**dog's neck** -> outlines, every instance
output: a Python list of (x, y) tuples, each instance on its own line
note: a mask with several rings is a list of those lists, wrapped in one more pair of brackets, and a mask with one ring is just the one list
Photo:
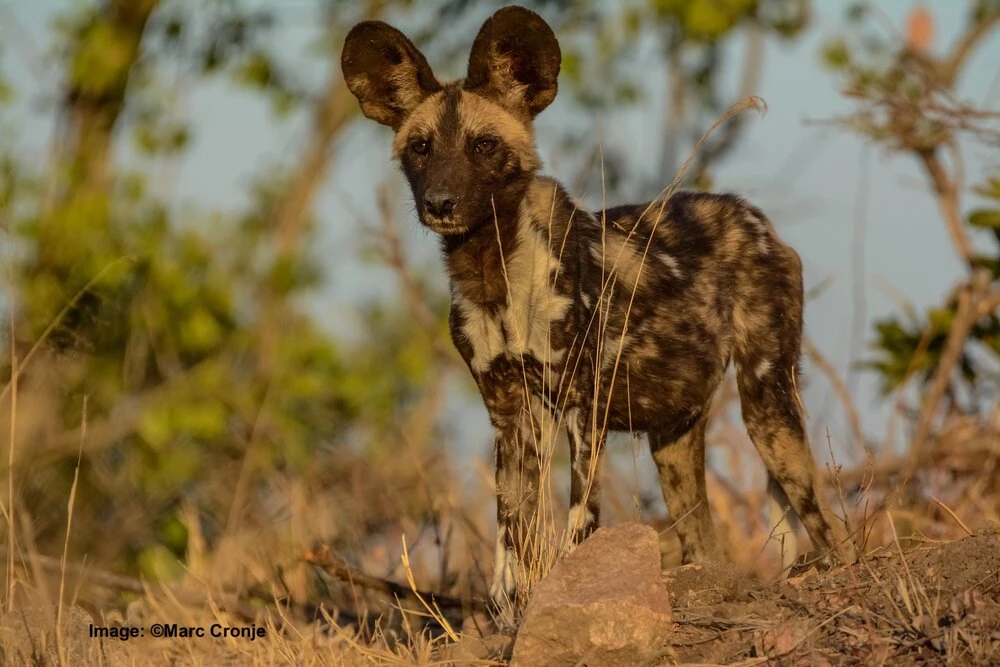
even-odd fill
[(442, 238), (442, 246), (452, 292), (488, 310), (496, 310), (508, 304), (509, 295), (507, 267), (518, 246), (519, 240), (518, 230), (520, 225), (529, 224), (523, 217), (523, 203), (529, 189), (527, 187), (521, 195), (505, 203), (495, 202), (495, 208), (477, 224), (473, 230), (461, 235)]

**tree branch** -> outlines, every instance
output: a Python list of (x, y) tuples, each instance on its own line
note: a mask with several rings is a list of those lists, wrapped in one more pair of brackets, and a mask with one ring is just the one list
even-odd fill
[[(104, 24), (113, 43), (103, 46), (116, 52), (99, 85), (90, 85), (85, 81), (71, 78), (64, 93), (64, 109), (68, 120), (67, 130), (70, 134), (71, 165), (73, 175), (86, 188), (90, 186), (103, 187), (108, 179), (113, 129), (125, 106), (129, 77), (139, 59), (142, 38), (151, 15), (160, 0), (110, 0), (97, 10), (92, 21)], [(74, 58), (84, 48), (83, 41), (96, 38), (88, 32), (89, 25), (83, 25), (75, 47)]]
[(867, 446), (862, 427), (859, 413), (845, 382), (841, 379), (833, 365), (819, 350), (808, 337), (804, 337), (802, 346), (805, 353), (826, 377), (832, 389), (842, 405), (847, 417), (853, 440), (857, 446), (864, 450)]
[(297, 253), (307, 215), (329, 164), (329, 157), (333, 142), (354, 111), (354, 99), (346, 87), (338, 68), (334, 68), (325, 94), (314, 110), (312, 126), (304, 153), (297, 162), (301, 165), (295, 174), (288, 189), (278, 205), (274, 218), (274, 228), (278, 237), (278, 252), (280, 258), (288, 258)]
[[(763, 69), (765, 50), (765, 34), (763, 28), (755, 23), (751, 23), (748, 28), (749, 33), (746, 52), (744, 56), (740, 91), (737, 98), (744, 98), (757, 94)], [(702, 180), (711, 166), (718, 160), (732, 150), (741, 136), (741, 131), (746, 122), (746, 116), (740, 115), (732, 118), (722, 128), (716, 139), (706, 145), (699, 155), (699, 160), (693, 172), (693, 178), (695, 182)]]
[(448, 344), (442, 337), (437, 317), (426, 303), (426, 297), (416, 279), (406, 259), (395, 222), (387, 186), (383, 184), (377, 191), (377, 201), (380, 223), (380, 252), (385, 262), (396, 274), (402, 286), (407, 307), (419, 325), (428, 333), (436, 357), (450, 364), (455, 364), (457, 360), (454, 347)]
[(472, 598), (462, 599), (426, 591), (414, 590), (405, 585), (386, 579), (367, 574), (351, 567), (336, 558), (328, 545), (324, 545), (315, 550), (304, 550), (303, 559), (311, 565), (320, 569), (332, 577), (345, 581), (352, 586), (383, 593), (398, 601), (414, 601), (420, 598), (433, 602), (444, 610), (473, 611), (485, 611), (486, 607), (484, 601)]
[(687, 81), (680, 50), (680, 46), (675, 39), (668, 47), (667, 56), (667, 68), (669, 79), (667, 88), (669, 95), (669, 110), (665, 118), (660, 159), (660, 175), (659, 182), (664, 183), (669, 182), (675, 175), (679, 142), (682, 135), (686, 117), (686, 89)]
[[(300, 166), (293, 176), (289, 185), (276, 207), (270, 227), (277, 239), (277, 265), (283, 270), (293, 262), (299, 250), (308, 215), (329, 164), (331, 149), (336, 138), (354, 112), (355, 102), (344, 81), (339, 66), (333, 65), (325, 92), (313, 110), (313, 121), (303, 154), (297, 162)], [(257, 363), (260, 374), (265, 378), (270, 375), (281, 331), (285, 325), (285, 309), (275, 285), (268, 279), (259, 289), (261, 317), (260, 336), (257, 352)], [(363, 15), (365, 19), (375, 18), (381, 11), (385, 0), (368, 0)]]
[(914, 463), (924, 455), (925, 444), (930, 434), (933, 421), (937, 413), (940, 402), (947, 392), (952, 373), (960, 361), (966, 341), (972, 328), (981, 316), (982, 304), (987, 303), (989, 298), (990, 277), (988, 272), (979, 269), (959, 293), (957, 311), (929, 389), (919, 415), (910, 450)]
[(937, 195), (938, 204), (945, 222), (948, 233), (953, 245), (960, 257), (968, 267), (972, 268), (973, 248), (961, 219), (959, 194), (957, 184), (947, 173), (940, 159), (936, 148), (930, 148), (916, 151), (916, 155), (923, 165), (929, 177)]
[(950, 55), (938, 64), (938, 74), (942, 84), (950, 88), (954, 87), (957, 77), (971, 53), (982, 40), (986, 38), (992, 29), (1000, 24), (1000, 9), (994, 9), (987, 12), (968, 28), (952, 48)]

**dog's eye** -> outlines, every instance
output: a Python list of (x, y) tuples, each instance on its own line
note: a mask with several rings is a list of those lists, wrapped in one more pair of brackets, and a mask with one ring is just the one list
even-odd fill
[(477, 141), (475, 145), (475, 151), (480, 154), (488, 154), (494, 151), (498, 144), (497, 140), (492, 138), (484, 138)]
[(418, 155), (426, 155), (429, 151), (429, 144), (426, 140), (418, 139), (414, 139), (409, 144), (409, 149), (414, 153)]

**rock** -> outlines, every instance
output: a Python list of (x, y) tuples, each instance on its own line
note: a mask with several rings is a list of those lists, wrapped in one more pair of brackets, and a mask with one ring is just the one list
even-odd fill
[(662, 654), (672, 627), (670, 599), (661, 579), (658, 539), (655, 530), (642, 524), (631, 523), (598, 530), (571, 554), (555, 565), (549, 575), (537, 584), (525, 611), (514, 645), (511, 665), (525, 667), (586, 665), (608, 667), (641, 665), (655, 661)]
[(457, 642), (443, 646), (441, 652), (441, 660), (447, 664), (466, 665), (487, 663), (506, 662), (510, 661), (513, 638), (508, 634), (497, 632), (493, 621), (484, 612), (477, 612), (463, 620), (461, 633)]
[(479, 637), (472, 635), (462, 635), (458, 642), (446, 645), (442, 648), (440, 657), (443, 664), (467, 665), (504, 663), (510, 660), (512, 638), (506, 635), (497, 633), (483, 637)]

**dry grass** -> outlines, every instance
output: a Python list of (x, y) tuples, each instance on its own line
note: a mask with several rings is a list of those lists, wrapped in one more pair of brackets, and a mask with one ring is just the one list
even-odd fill
[(692, 570), (685, 568), (667, 575), (675, 601), (676, 634), (671, 638), (674, 660), (684, 663), (757, 664), (779, 660), (784, 664), (995, 664), (1000, 654), (1000, 605), (996, 600), (1000, 579), (1000, 532), (988, 530), (962, 540), (902, 547), (900, 542), (871, 551), (859, 566), (823, 574), (811, 572), (805, 576), (770, 585), (718, 566)]

